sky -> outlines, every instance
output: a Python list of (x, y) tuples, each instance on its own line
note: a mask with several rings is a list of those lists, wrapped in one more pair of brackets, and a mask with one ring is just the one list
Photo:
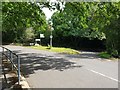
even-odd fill
[[(50, 19), (54, 12), (56, 12), (56, 10), (52, 10), (52, 11), (48, 9), (50, 8), (45, 7), (42, 9), (46, 16), (46, 20)], [(56, 0), (48, 0), (51, 2), (49, 3), (56, 2)]]
[(50, 19), (53, 14), (56, 10), (54, 11), (49, 10), (49, 8), (46, 8), (46, 7), (42, 9), (46, 16), (46, 20)]

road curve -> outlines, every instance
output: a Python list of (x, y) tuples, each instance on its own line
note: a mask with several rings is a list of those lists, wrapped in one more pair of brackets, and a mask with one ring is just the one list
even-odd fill
[(41, 50), (37, 50), (29, 48), (18, 46), (14, 46), (8, 45), (4, 47), (6, 47), (18, 54), (20, 55), (21, 59), (21, 71), (23, 75), (24, 75), (28, 82), (32, 89), (33, 88), (118, 88), (118, 61), (111, 61), (106, 59), (102, 59), (98, 57), (97, 57), (95, 52), (81, 52), (81, 54), (77, 55), (59, 54), (54, 52), (50, 52)]

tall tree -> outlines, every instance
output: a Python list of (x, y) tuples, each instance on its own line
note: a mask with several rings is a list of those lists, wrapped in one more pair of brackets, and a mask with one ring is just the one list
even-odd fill
[(93, 21), (97, 23), (94, 24), (93, 22), (94, 26), (97, 26), (99, 31), (101, 31), (105, 33), (106, 39), (106, 46), (108, 53), (112, 54), (114, 56), (118, 56), (119, 53), (120, 55), (120, 41), (119, 43), (120, 39), (119, 35), (120, 23), (120, 2), (108, 2), (110, 3), (106, 2), (107, 3), (102, 2), (100, 3), (98, 3), (97, 8), (97, 10), (94, 16), (93, 17)]
[(69, 2), (68, 4), (68, 1), (65, 5), (65, 9), (64, 7), (63, 11), (59, 11), (57, 12), (52, 16), (53, 26), (55, 30), (54, 31), (55, 35), (54, 36), (61, 38), (63, 37), (68, 38), (68, 36), (71, 43), (71, 45), (75, 45), (76, 47), (79, 46), (79, 41), (80, 41), (79, 39), (85, 38), (92, 39), (98, 38), (99, 39), (103, 39), (105, 35), (104, 34), (104, 33), (98, 30), (98, 28), (92, 26), (91, 24), (92, 20), (91, 21), (92, 14), (96, 9), (95, 10), (95, 5), (94, 3), (82, 2)]
[(47, 30), (46, 29), (47, 26), (45, 16), (41, 9), (40, 10), (39, 4), (35, 3), (27, 2), (5, 2), (3, 3), (2, 4), (2, 14), (3, 22), (2, 24), (3, 28), (2, 33), (3, 31), (3, 43), (4, 41), (7, 42), (22, 41), (25, 39), (24, 35), (26, 28), (33, 27), (35, 31), (34, 30), (35, 34), (36, 34), (41, 31)]
[(66, 3), (65, 6), (64, 10), (61, 12), (59, 12), (59, 11), (54, 14), (52, 18), (53, 22), (53, 28), (54, 26), (56, 36), (58, 35), (65, 36), (82, 37), (86, 37), (90, 39), (99, 38), (97, 39), (103, 40), (101, 39), (106, 39), (106, 46), (108, 53), (112, 54), (113, 55), (118, 55), (120, 52), (120, 46), (119, 42), (120, 44), (119, 39), (120, 39), (119, 34), (120, 10), (120, 2), (68, 2), (70, 3)]

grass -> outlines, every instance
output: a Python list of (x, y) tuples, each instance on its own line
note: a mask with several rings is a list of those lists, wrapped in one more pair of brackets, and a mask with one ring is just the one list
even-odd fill
[(45, 46), (30, 46), (30, 48), (39, 49), (40, 50), (44, 50), (48, 51), (61, 53), (70, 54), (80, 54), (80, 52), (76, 50), (69, 48), (57, 47), (53, 47), (50, 49), (49, 47)]
[(97, 55), (102, 58), (109, 59), (111, 58), (111, 55), (106, 52), (102, 52)]

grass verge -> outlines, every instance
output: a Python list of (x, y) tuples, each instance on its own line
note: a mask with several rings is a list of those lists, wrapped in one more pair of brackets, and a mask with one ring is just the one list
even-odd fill
[(69, 48), (57, 47), (53, 47), (50, 49), (49, 47), (45, 46), (28, 46), (31, 48), (42, 50), (47, 50), (48, 51), (61, 53), (70, 54), (80, 54), (80, 52), (76, 50)]
[(112, 56), (106, 52), (102, 52), (98, 54), (99, 57), (107, 59), (110, 59)]

